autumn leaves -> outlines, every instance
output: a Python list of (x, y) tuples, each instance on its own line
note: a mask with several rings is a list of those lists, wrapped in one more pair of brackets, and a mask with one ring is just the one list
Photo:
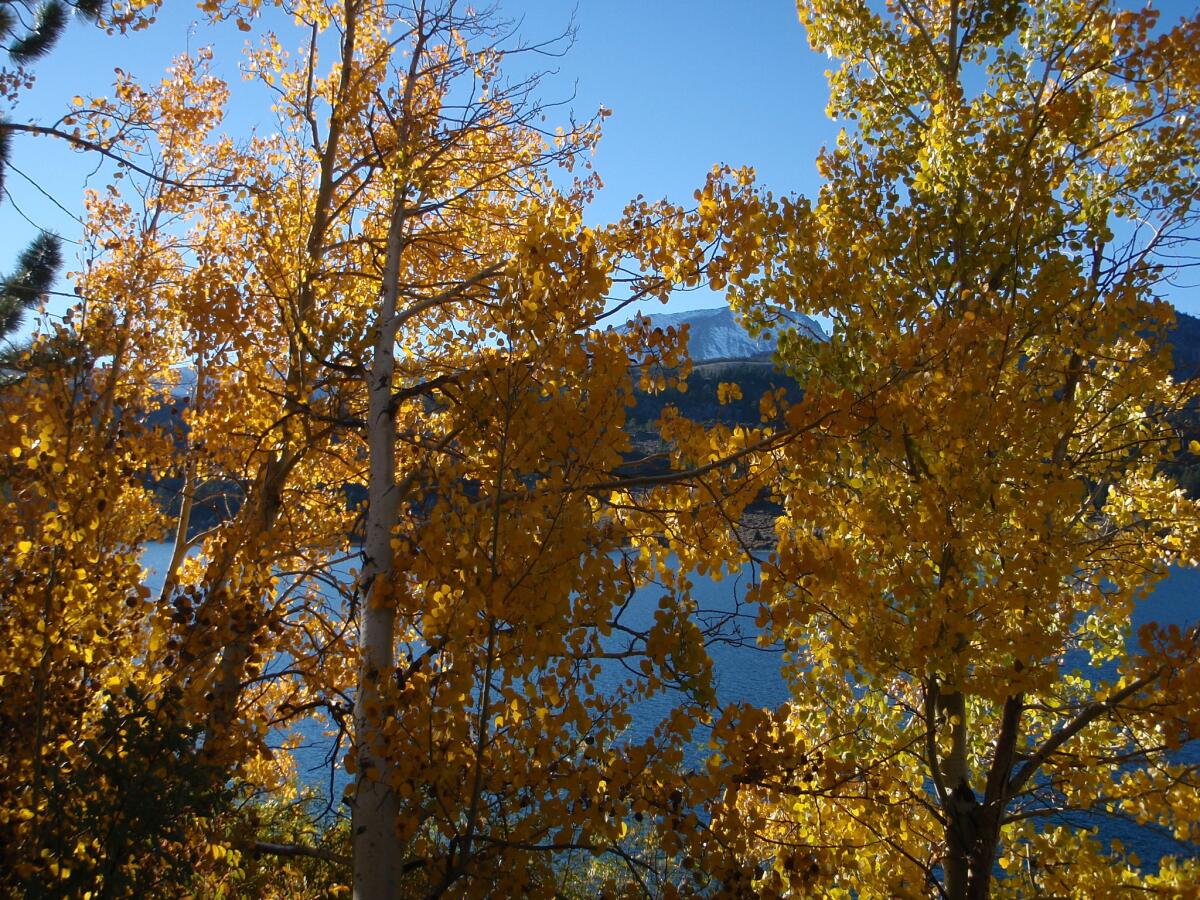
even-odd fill
[[(1128, 643), (1132, 604), (1169, 567), (1195, 560), (1200, 516), (1160, 471), (1178, 444), (1167, 415), (1190, 397), (1155, 344), (1170, 317), (1155, 286), (1194, 223), (1197, 71), (1186, 51), (1195, 21), (1158, 33), (1150, 17), (1091, 4), (937, 3), (877, 10), (842, 0), (801, 4), (811, 42), (838, 58), (831, 109), (855, 123), (823, 157), (820, 197), (778, 199), (756, 189), (750, 170), (717, 167), (687, 208), (638, 198), (615, 224), (583, 225), (596, 179), (585, 166), (602, 117), (547, 135), (535, 83), (506, 80), (507, 45), (494, 23), (454, 4), (301, 1), (250, 47), (248, 74), (275, 92), (276, 128), (241, 141), (217, 133), (231, 90), (197, 59), (182, 58), (169, 85), (120, 84), (114, 100), (85, 99), (71, 113), (88, 140), (130, 163), (89, 199), (76, 309), (36, 342), (21, 377), (3, 388), (4, 641), (0, 682), (7, 692), (0, 814), (12, 890), (98, 892), (180, 877), (166, 857), (191, 852), (195, 871), (177, 892), (390, 896), (539, 896), (599, 892), (986, 896), (999, 859), (1011, 894), (1110, 889), (1142, 879), (1086, 831), (1041, 827), (1060, 810), (1117, 811), (1181, 830), (1198, 803), (1194, 770), (1168, 753), (1195, 731), (1193, 633), (1147, 634), (1141, 652)], [(604, 327), (641, 304), (702, 283), (725, 291), (753, 330), (779, 328), (782, 308), (826, 316), (835, 328), (828, 345), (784, 336), (778, 362), (803, 383), (802, 398), (763, 397), (760, 420), (731, 428), (662, 415), (656, 475), (630, 467), (625, 417), (632, 391), (684, 385), (690, 368), (679, 334)], [(782, 709), (716, 708), (706, 643), (737, 636), (695, 618), (689, 572), (733, 572), (753, 553), (736, 536), (743, 510), (766, 496), (783, 508), (754, 593), (766, 638), (786, 647), (792, 701)], [(291, 758), (272, 745), (315, 714), (346, 747), (348, 823), (260, 837), (293, 796)], [(152, 748), (156, 792), (174, 805), (170, 823), (121, 811), (120, 777)], [(160, 598), (142, 588), (139, 548), (173, 536), (172, 570)], [(639, 702), (669, 695), (672, 707), (644, 740), (624, 734)], [(194, 497), (226, 492), (229, 516), (206, 533), (192, 526)], [(633, 592), (652, 581), (663, 585), (656, 613), (630, 616)], [(211, 3), (205, 11), (252, 24), (260, 4)], [(1162, 866), (1158, 882), (1184, 884), (1195, 873), (1186, 861)], [(184, 366), (197, 372), (184, 404), (171, 394)], [(1066, 653), (1088, 652), (1096, 669), (1064, 672)], [(697, 767), (683, 749), (702, 734), (712, 754)], [(1071, 874), (1050, 864), (1068, 849), (1089, 865)], [(130, 827), (106, 843), (96, 829), (125, 815)], [(250, 815), (223, 793), (269, 798)], [(721, 403), (742, 398), (738, 384), (720, 384)], [(182, 485), (179, 500), (154, 495), (164, 482)]]

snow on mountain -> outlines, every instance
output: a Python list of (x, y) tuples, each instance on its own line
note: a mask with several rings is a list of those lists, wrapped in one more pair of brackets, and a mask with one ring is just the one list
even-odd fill
[[(689, 353), (694, 361), (699, 362), (721, 359), (744, 359), (764, 356), (775, 350), (777, 333), (752, 338), (738, 321), (734, 312), (727, 306), (714, 308), (648, 315), (653, 327), (666, 328), (673, 326), (677, 329), (685, 324), (689, 325)], [(781, 310), (780, 315), (789, 323), (786, 327), (794, 329), (801, 334), (822, 342), (829, 339), (815, 319), (797, 313)]]
[[(689, 325), (689, 352), (694, 362), (705, 362), (719, 360), (740, 360), (764, 357), (774, 352), (779, 328), (766, 337), (752, 338), (740, 324), (734, 312), (727, 305), (715, 308), (699, 309), (675, 313), (657, 313), (646, 316), (654, 327), (665, 329), (672, 326), (678, 329), (685, 324)], [(820, 324), (810, 317), (786, 310), (777, 310), (782, 320), (788, 323), (785, 327), (794, 329), (802, 335), (823, 342), (829, 340)], [(171, 387), (172, 395), (178, 399), (186, 400), (194, 395), (196, 378), (195, 370), (188, 365), (177, 368), (178, 382)]]

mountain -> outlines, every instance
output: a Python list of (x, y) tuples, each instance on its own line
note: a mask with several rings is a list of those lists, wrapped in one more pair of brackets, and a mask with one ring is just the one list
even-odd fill
[(1171, 347), (1173, 358), (1174, 375), (1178, 380), (1200, 376), (1200, 318), (1176, 311), (1176, 325), (1167, 340)]
[[(751, 337), (738, 321), (734, 312), (727, 306), (693, 310), (682, 312), (647, 315), (654, 327), (664, 328), (689, 325), (689, 352), (694, 362), (763, 358), (775, 350), (777, 336), (768, 332), (757, 338)], [(798, 332), (819, 341), (829, 340), (821, 327), (814, 319), (798, 313), (780, 310), (781, 316)]]
[[(769, 333), (758, 338), (751, 337), (738, 321), (735, 313), (727, 306), (711, 308), (647, 315), (653, 326), (663, 328), (689, 326), (689, 351), (694, 363), (733, 360), (766, 360), (775, 349), (778, 335)], [(1179, 379), (1200, 377), (1200, 318), (1177, 311), (1177, 320), (1167, 339), (1172, 351), (1175, 377)], [(822, 342), (830, 340), (817, 320), (801, 314), (779, 309), (780, 314), (801, 334)]]
[[(776, 347), (778, 331), (765, 333), (757, 338), (751, 337), (728, 306), (649, 315), (652, 327), (663, 328), (688, 326), (688, 350), (694, 364), (686, 393), (674, 388), (650, 393), (635, 388), (633, 408), (629, 411), (629, 429), (643, 442), (655, 443), (654, 424), (666, 406), (675, 406), (684, 417), (695, 421), (731, 425), (757, 424), (760, 420), (759, 402), (764, 393), (783, 389), (789, 401), (799, 399), (799, 387), (791, 377), (775, 369), (771, 357)], [(788, 327), (811, 339), (823, 342), (829, 339), (817, 321), (798, 313), (778, 310)], [(718, 386), (723, 382), (737, 383), (741, 388), (742, 398), (726, 403), (718, 402)]]

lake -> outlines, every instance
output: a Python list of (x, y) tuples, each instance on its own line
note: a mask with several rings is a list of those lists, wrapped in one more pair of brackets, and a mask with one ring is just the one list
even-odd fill
[[(710, 647), (719, 702), (723, 703), (744, 702), (773, 708), (787, 700), (787, 689), (780, 672), (781, 654), (744, 645), (717, 644)], [(1186, 626), (1200, 620), (1200, 569), (1177, 569), (1159, 585), (1153, 593), (1139, 604), (1134, 615), (1134, 627), (1152, 620)], [(1070, 820), (1076, 824), (1099, 827), (1104, 838), (1117, 838), (1148, 863), (1163, 856), (1196, 853), (1196, 848), (1179, 844), (1168, 836), (1105, 818), (1077, 816)], [(753, 612), (741, 602), (751, 581), (748, 569), (737, 575), (718, 582), (706, 577), (693, 576), (693, 596), (700, 608), (719, 613), (744, 612), (743, 633), (753, 636)], [(312, 740), (294, 753), (302, 781), (328, 795), (330, 772), (327, 759), (331, 743), (315, 720), (311, 727), (302, 729)], [(637, 705), (629, 736), (636, 741), (650, 733), (676, 700), (666, 692)], [(154, 544), (147, 546), (142, 560), (147, 569), (146, 583), (154, 590), (162, 583), (162, 570), (170, 560), (170, 545)], [(651, 584), (637, 593), (629, 611), (644, 624), (651, 619), (663, 589)], [(601, 680), (615, 686), (626, 675), (619, 667), (610, 665)], [(1200, 742), (1188, 746), (1180, 760), (1200, 761)], [(333, 789), (338, 792), (346, 782), (345, 772), (339, 766), (334, 775)], [(693, 748), (692, 762), (704, 755), (701, 747)]]
[[(710, 647), (718, 698), (721, 703), (743, 702), (774, 707), (787, 700), (787, 689), (780, 672), (781, 653), (752, 646), (755, 632), (753, 610), (738, 602), (744, 598), (750, 580), (748, 573), (718, 581), (694, 575), (693, 597), (701, 610), (712, 615), (740, 614), (740, 627), (747, 640), (741, 645), (722, 643)], [(302, 779), (310, 783), (324, 782), (327, 790), (328, 768), (325, 762), (331, 743), (315, 724), (305, 732), (312, 734), (313, 742), (295, 753)], [(638, 704), (634, 721), (628, 732), (631, 739), (645, 738), (678, 700), (668, 691)], [(663, 589), (653, 583), (638, 591), (624, 620), (632, 627), (646, 626), (651, 622)], [(154, 592), (160, 588), (171, 554), (170, 543), (147, 544), (142, 560), (147, 572), (145, 582)], [(614, 687), (628, 675), (619, 665), (606, 662), (598, 688)], [(340, 786), (345, 773), (339, 770), (337, 781)], [(694, 761), (701, 757), (697, 747)]]

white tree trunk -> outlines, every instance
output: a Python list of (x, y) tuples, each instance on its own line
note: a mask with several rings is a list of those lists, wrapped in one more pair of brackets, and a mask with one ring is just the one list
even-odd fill
[(354, 717), (357, 765), (352, 813), (353, 851), (353, 895), (356, 900), (390, 900), (399, 896), (401, 848), (395, 834), (399, 800), (388, 782), (388, 763), (379, 746), (381, 694), (394, 672), (395, 608), (390, 599), (379, 601), (381, 590), (393, 577), (391, 540), (397, 523), (398, 501), (395, 473), (395, 412), (392, 402), (395, 341), (400, 320), (397, 314), (398, 277), (404, 226), (404, 196), (399, 194), (394, 198), (368, 384), (368, 440), (369, 456), (368, 505), (360, 596), (360, 665)]

